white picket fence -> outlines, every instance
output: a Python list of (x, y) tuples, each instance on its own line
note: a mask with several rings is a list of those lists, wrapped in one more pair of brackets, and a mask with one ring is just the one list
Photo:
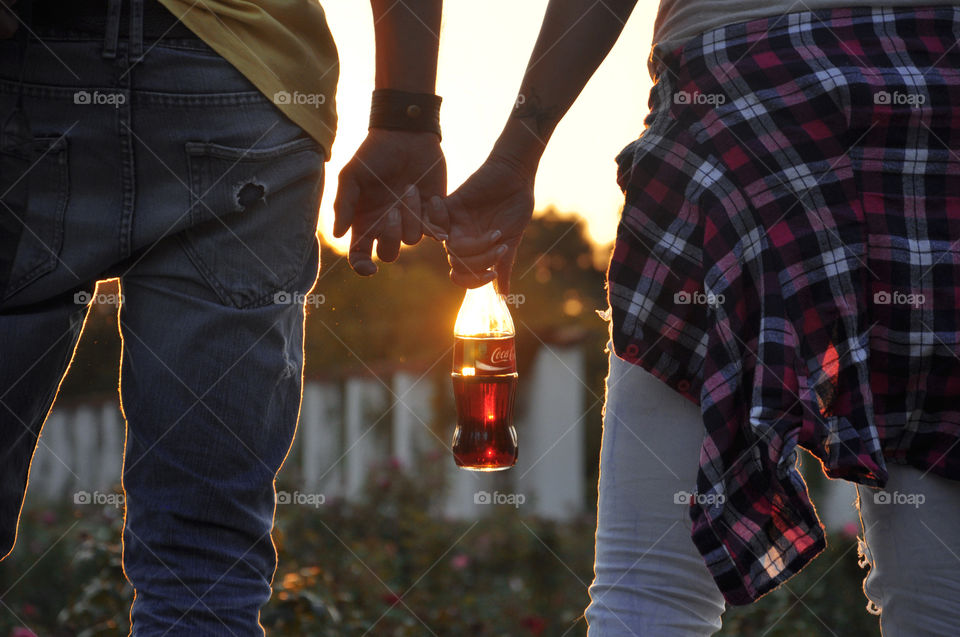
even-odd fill
[[(448, 449), (454, 422), (439, 432), (431, 431), (433, 392), (440, 390), (427, 376), (400, 370), (386, 377), (356, 376), (341, 382), (305, 382), (297, 439), (281, 473), (281, 485), (290, 500), (307, 503), (359, 497), (371, 468), (393, 459), (408, 470), (428, 452), (447, 467), (445, 516), (475, 518), (496, 508), (477, 504), (519, 502), (525, 512), (555, 519), (566, 519), (584, 511), (584, 435), (586, 426), (600, 427), (598, 422), (589, 422), (585, 411), (589, 392), (583, 384), (584, 355), (580, 344), (566, 346), (544, 345), (538, 350), (531, 372), (522, 379), (518, 390), (524, 394), (516, 421), (520, 443), (520, 460), (511, 471), (488, 474), (457, 470)], [(69, 407), (55, 406), (45, 425), (31, 471), (28, 507), (58, 499), (104, 501), (120, 481), (124, 437), (123, 422), (117, 401)], [(453, 391), (447, 384), (441, 390)]]
[[(562, 521), (585, 511), (585, 428), (600, 426), (586, 409), (595, 396), (583, 383), (584, 353), (581, 345), (541, 345), (530, 370), (519, 386), (522, 397), (516, 419), (520, 448), (518, 464), (508, 472), (476, 473), (456, 469), (448, 449), (454, 422), (436, 432), (432, 430), (434, 391), (452, 391), (448, 384), (438, 389), (428, 378), (409, 371), (398, 371), (386, 377), (356, 376), (341, 382), (306, 382), (297, 439), (281, 474), (281, 485), (291, 502), (312, 505), (336, 498), (357, 499), (372, 468), (393, 458), (403, 469), (416, 470), (415, 463), (429, 452), (446, 467), (446, 493), (443, 514), (449, 517), (474, 518), (496, 511), (498, 506), (521, 506), (523, 512)], [(116, 401), (54, 409), (46, 423), (32, 467), (27, 506), (40, 506), (52, 500), (81, 498), (96, 499), (96, 494), (109, 494), (120, 482), (123, 447), (123, 421)], [(829, 530), (838, 530), (858, 519), (852, 505), (856, 493), (852, 484), (831, 480), (826, 491), (815, 503), (821, 518)]]

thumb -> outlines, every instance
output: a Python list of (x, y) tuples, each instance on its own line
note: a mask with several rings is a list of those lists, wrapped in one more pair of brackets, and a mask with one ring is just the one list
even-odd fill
[(466, 224), (473, 225), (473, 216), (467, 211), (463, 196), (459, 189), (440, 201), (441, 202), (448, 226), (451, 229), (456, 226), (462, 226)]
[(425, 208), (424, 223), (431, 235), (440, 240), (445, 240), (448, 235), (450, 228), (450, 214), (446, 204), (442, 198), (436, 195), (430, 198), (430, 205)]
[(507, 295), (510, 293), (510, 280), (514, 262), (518, 249), (518, 245), (510, 245), (508, 249), (496, 264), (495, 269), (497, 273), (497, 287), (500, 294)]

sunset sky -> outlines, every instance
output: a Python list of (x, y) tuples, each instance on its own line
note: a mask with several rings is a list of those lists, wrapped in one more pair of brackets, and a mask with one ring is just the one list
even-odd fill
[[(558, 128), (541, 163), (536, 186), (536, 210), (553, 206), (562, 212), (575, 212), (586, 217), (591, 238), (601, 244), (613, 240), (623, 196), (615, 182), (615, 155), (641, 132), (651, 83), (646, 66), (650, 46), (656, 3), (640, 3), (626, 26), (622, 37)], [(512, 106), (548, 0), (487, 0), (481, 3), (462, 0), (446, 0), (442, 30), (437, 92), (442, 96), (441, 123), (451, 191), (485, 159)], [(322, 0), (342, 61), (338, 93), (339, 131), (327, 169), (327, 178), (321, 209), (320, 231), (339, 248), (346, 250), (347, 240), (332, 240), (333, 206), (338, 173), (365, 136), (374, 74), (374, 48), (373, 25), (369, 4), (361, 0)]]

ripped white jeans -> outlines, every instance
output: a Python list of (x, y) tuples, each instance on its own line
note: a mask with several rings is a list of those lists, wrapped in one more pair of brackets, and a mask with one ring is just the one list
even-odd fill
[[(601, 450), (594, 581), (589, 589), (591, 601), (585, 613), (589, 637), (640, 636), (703, 637), (720, 629), (724, 602), (690, 537), (691, 524), (683, 494), (694, 490), (703, 431), (699, 409), (642, 368), (610, 355)], [(883, 637), (948, 636), (960, 633), (960, 484), (905, 466), (888, 464), (889, 480), (884, 491), (857, 486), (862, 525), (861, 555), (872, 565), (863, 585), (870, 607), (883, 609), (880, 619)]]

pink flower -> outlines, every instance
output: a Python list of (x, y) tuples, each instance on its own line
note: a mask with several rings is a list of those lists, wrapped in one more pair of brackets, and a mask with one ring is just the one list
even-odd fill
[(860, 526), (859, 523), (850, 521), (845, 524), (844, 525), (841, 530), (842, 535), (846, 537), (852, 538), (857, 536), (860, 530)]
[(451, 566), (455, 569), (462, 570), (469, 566), (470, 562), (470, 558), (467, 554), (461, 553), (456, 555), (451, 558)]
[(525, 628), (531, 633), (536, 636), (541, 635), (546, 628), (547, 624), (543, 618), (538, 616), (529, 616), (522, 619), (520, 623)]
[(381, 598), (384, 602), (391, 605), (395, 605), (401, 601), (401, 597), (393, 592), (382, 594)]

